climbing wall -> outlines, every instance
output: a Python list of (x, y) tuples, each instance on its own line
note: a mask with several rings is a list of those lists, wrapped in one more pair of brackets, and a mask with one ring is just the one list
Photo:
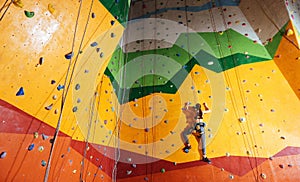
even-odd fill
[[(110, 96), (101, 96), (111, 88), (108, 84), (101, 88), (103, 73), (111, 57), (121, 38), (127, 20), (129, 7), (128, 1), (113, 1), (106, 0), (96, 1), (92, 0), (84, 1), (36, 1), (18, 0), (16, 1), (1, 1), (0, 60), (1, 73), (0, 114), (1, 121), (0, 132), (0, 142), (1, 164), (0, 181), (41, 181), (45, 180), (52, 181), (111, 181), (114, 161), (106, 156), (106, 145), (110, 145), (108, 140), (102, 143), (98, 138), (96, 143), (95, 135), (89, 137), (86, 127), (94, 122), (100, 129), (99, 119), (90, 106), (90, 101), (100, 102), (99, 98), (92, 97), (97, 93), (103, 100), (110, 99)], [(95, 111), (104, 110), (109, 104), (97, 105)], [(56, 128), (59, 132), (57, 138), (54, 137)], [(82, 94), (86, 89), (90, 89), (86, 93)], [(83, 111), (87, 111), (81, 115), (77, 115)], [(101, 87), (98, 94), (96, 90)], [(95, 125), (88, 127), (94, 129)], [(48, 175), (45, 169), (49, 170)], [(51, 150), (55, 142), (55, 147)]]
[[(124, 38), (105, 72), (110, 79), (119, 96), (124, 96), (118, 98), (125, 108), (121, 111), (120, 136), (120, 158), (117, 179), (121, 181), (283, 181), (298, 181), (299, 161), (299, 136), (298, 131), (299, 111), (299, 78), (297, 72), (300, 68), (298, 59), (299, 55), (295, 34), (296, 30), (284, 1), (151, 1), (132, 1), (128, 25), (124, 33)], [(195, 137), (190, 135), (192, 149), (188, 152), (184, 151), (184, 142), (181, 137), (183, 131), (193, 120), (193, 111), (191, 106), (186, 110), (185, 103), (195, 104), (207, 102), (213, 112), (203, 117), (207, 124), (206, 131), (207, 155), (213, 163), (209, 164), (202, 161), (202, 155)], [(121, 65), (116, 62), (120, 54), (124, 56)]]
[[(0, 167), (0, 181), (172, 181), (299, 181), (300, 141), (299, 126), (300, 114), (300, 79), (299, 22), (299, 2), (283, 0), (246, 1), (230, 0), (209, 1), (205, 0), (123, 0), (53, 1), (49, 2), (17, 0), (13, 2), (1, 2), (0, 57), (1, 74), (0, 91)], [(195, 112), (192, 105), (206, 102), (212, 112), (204, 115), (207, 157), (212, 160), (210, 164), (204, 162), (197, 138), (192, 135), (188, 136), (192, 146), (188, 152), (184, 150), (183, 130), (194, 122)]]

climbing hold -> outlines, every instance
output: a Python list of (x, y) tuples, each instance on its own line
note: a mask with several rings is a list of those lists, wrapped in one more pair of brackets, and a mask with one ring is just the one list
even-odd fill
[(57, 82), (55, 80), (51, 80), (51, 84), (55, 84)]
[(150, 179), (148, 177), (144, 177), (144, 180), (147, 181)]
[(41, 163), (41, 164), (44, 168), (47, 164), (45, 160), (42, 160)]
[(269, 160), (273, 160), (273, 159), (272, 155), (270, 158), (269, 156)]
[(60, 83), (57, 87), (58, 92), (59, 91), (63, 89), (64, 89), (64, 85), (60, 85)]
[(40, 57), (39, 61), (39, 65), (42, 65), (44, 62), (44, 58), (42, 57)]
[(48, 10), (52, 15), (55, 11), (54, 6), (53, 5), (49, 3), (48, 6)]
[(228, 152), (226, 152), (226, 156), (229, 157), (230, 155), (230, 153)]
[(5, 152), (1, 152), (0, 157), (2, 159), (3, 159), (7, 156), (7, 152), (3, 151)]
[(230, 179), (234, 179), (234, 177), (231, 173), (229, 176)]
[(185, 153), (189, 153), (189, 149), (187, 148), (185, 148), (184, 151)]
[(224, 171), (224, 168), (221, 168), (221, 171)]
[(54, 94), (52, 97), (53, 100), (56, 100), (57, 98), (56, 94), (55, 96)]
[(24, 5), (21, 0), (15, 0), (13, 1), (12, 1), (14, 5), (20, 8), (23, 8)]
[(130, 165), (134, 168), (136, 168), (138, 166), (135, 164)]
[(111, 22), (111, 25), (114, 25), (115, 21), (113, 20), (111, 20), (110, 24)]
[(145, 132), (149, 132), (149, 128), (145, 128)]
[(48, 138), (48, 136), (44, 134), (42, 134), (42, 138), (43, 140), (47, 140)]
[(163, 167), (160, 171), (161, 173), (165, 173), (165, 169)]
[(268, 178), (267, 177), (266, 174), (262, 173), (261, 174), (260, 176), (264, 179)]
[(80, 88), (80, 84), (76, 84), (75, 89), (75, 90), (79, 90)]
[(73, 173), (74, 174), (78, 171), (76, 169), (72, 171)]
[(73, 56), (74, 55), (73, 52), (72, 52), (65, 54), (65, 56), (66, 59), (71, 59)]
[(180, 53), (176, 53), (176, 56), (179, 57), (180, 57)]
[(34, 132), (34, 138), (38, 138), (38, 132)]
[(168, 120), (165, 120), (164, 123), (167, 124), (168, 124)]
[(137, 140), (134, 140), (131, 142), (136, 143), (137, 143)]
[(240, 120), (239, 121), (242, 123), (246, 122), (246, 118), (242, 117), (238, 119)]
[(96, 17), (95, 13), (93, 12), (92, 11), (91, 17), (94, 18)]
[(131, 162), (133, 160), (130, 158), (131, 157), (127, 158), (127, 162)]
[(133, 172), (131, 170), (127, 170), (126, 174), (127, 172), (127, 175), (129, 175)]
[(33, 143), (29, 145), (28, 150), (29, 151), (33, 150), (34, 148), (34, 144)]
[(116, 34), (112, 33), (110, 34), (111, 38), (114, 38), (116, 36), (114, 35)]
[(100, 58), (103, 58), (104, 57), (104, 53), (102, 51), (100, 54)]
[(53, 108), (53, 104), (49, 104), (51, 105), (45, 107), (46, 110), (51, 110)]
[(281, 136), (280, 138), (284, 140), (286, 139), (285, 136)]
[(251, 151), (247, 151), (247, 155), (251, 155), (252, 154)]
[(98, 43), (96, 42), (94, 42), (89, 45), (92, 47), (94, 47), (98, 45)]
[(294, 34), (294, 31), (292, 29), (288, 29), (286, 32), (286, 36), (290, 36)]
[(25, 10), (24, 12), (26, 16), (26, 17), (31, 18), (34, 16), (34, 12), (30, 12)]
[(288, 164), (288, 167), (293, 167), (293, 164)]
[(77, 112), (78, 109), (77, 106), (74, 106), (72, 109), (73, 112)]
[(45, 149), (44, 148), (43, 146), (39, 146), (38, 149), (39, 152), (41, 152)]
[(177, 165), (177, 162), (173, 162), (174, 165)]
[(280, 168), (284, 168), (284, 165), (282, 164), (279, 165)]
[(16, 94), (16, 96), (23, 96), (24, 94), (24, 89), (25, 88), (21, 87), (20, 88)]
[(211, 65), (215, 64), (214, 63), (213, 61), (210, 61), (206, 64)]
[(271, 112), (275, 112), (275, 110), (273, 109), (270, 110)]

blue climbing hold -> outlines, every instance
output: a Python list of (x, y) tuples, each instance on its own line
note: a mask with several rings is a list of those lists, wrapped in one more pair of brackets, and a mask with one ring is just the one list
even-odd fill
[(187, 148), (185, 148), (184, 151), (185, 153), (189, 153), (189, 149)]
[(116, 24), (115, 23), (114, 19), (113, 21), (112, 19), (110, 23), (112, 24), (110, 25), (112, 25)]
[(58, 92), (59, 91), (63, 89), (64, 89), (64, 85), (58, 85), (57, 88)]
[(1, 160), (2, 159), (6, 157), (7, 156), (7, 152), (2, 152), (0, 155)]
[(92, 42), (90, 46), (93, 47), (97, 46), (99, 44), (97, 42), (93, 42), (93, 44)]
[(183, 65), (182, 68), (185, 69), (189, 66), (186, 65)]
[(66, 60), (67, 59), (71, 59), (73, 56), (74, 55), (73, 52), (71, 52), (65, 55)]
[(177, 53), (176, 56), (179, 57), (180, 57), (180, 53)]
[(41, 164), (44, 168), (47, 164), (45, 160), (42, 160), (41, 163)]
[(20, 96), (24, 95), (24, 89), (25, 88), (21, 87), (20, 88), (16, 94), (16, 96)]
[(73, 112), (77, 112), (78, 109), (77, 106), (73, 107), (72, 110)]
[(33, 150), (34, 146), (34, 144), (30, 144), (32, 145), (29, 145), (28, 150), (29, 151)]

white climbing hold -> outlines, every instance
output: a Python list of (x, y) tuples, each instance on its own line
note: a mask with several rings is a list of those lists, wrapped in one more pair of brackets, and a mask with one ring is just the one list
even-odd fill
[(127, 170), (126, 174), (127, 172), (127, 175), (129, 175), (133, 172), (131, 170)]
[(213, 65), (215, 63), (213, 61), (209, 61), (208, 64), (209, 65)]
[(234, 179), (234, 177), (231, 173), (229, 176), (230, 179)]
[(230, 153), (228, 152), (227, 151), (225, 155), (228, 157), (230, 156)]
[(265, 179), (267, 178), (266, 174), (262, 173), (261, 172), (261, 176), (264, 180)]

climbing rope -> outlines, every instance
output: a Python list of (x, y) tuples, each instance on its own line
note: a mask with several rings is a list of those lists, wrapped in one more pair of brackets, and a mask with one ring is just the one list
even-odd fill
[[(59, 117), (54, 135), (51, 147), (47, 165), (45, 174), (44, 178), (44, 182), (48, 181), (49, 174), (51, 166), (51, 162), (53, 154), (53, 153), (57, 139), (58, 133), (59, 133), (62, 120), (62, 117), (65, 103), (72, 80), (75, 69), (76, 64), (78, 60), (80, 50), (81, 50), (83, 42), (86, 32), (91, 13), (91, 11), (93, 4), (94, 0), (92, 0), (91, 3), (89, 11), (86, 25), (85, 25), (83, 34), (81, 40), (76, 57), (74, 63), (73, 68), (71, 68), (72, 64), (72, 57), (69, 63), (64, 83), (64, 85), (67, 85), (66, 89), (67, 90), (63, 89), (61, 105)], [(81, 0), (80, 3), (78, 11), (75, 25), (75, 29), (72, 44), (72, 55), (74, 52), (75, 42), (77, 30), (78, 26), (79, 18), (81, 11), (83, 0)], [(70, 71), (71, 72), (70, 77), (68, 79)]]
[[(247, 113), (247, 106), (244, 91), (243, 93), (243, 88), (241, 84), (241, 82), (239, 70), (238, 65), (236, 61), (238, 61), (233, 57), (233, 53), (232, 48), (229, 48), (230, 52), (230, 56), (232, 59), (234, 65), (233, 69), (235, 74), (236, 80), (237, 78), (237, 83), (239, 91), (240, 98), (242, 102), (244, 109), (243, 115), (249, 122), (245, 123), (247, 124), (248, 131), (250, 131), (250, 139), (247, 137), (244, 138), (245, 142), (246, 149), (247, 148), (251, 149), (251, 146), (254, 146), (256, 142), (255, 138), (253, 134), (253, 128), (249, 126), (251, 123), (251, 121), (249, 116)], [(223, 10), (221, 8), (221, 12), (223, 23), (226, 31), (228, 29)], [(228, 45), (231, 46), (231, 38), (228, 32), (225, 32), (228, 41)], [(232, 93), (232, 98), (234, 99), (234, 103), (238, 103), (237, 102), (234, 92), (230, 92), (230, 96)], [(257, 156), (255, 152), (258, 152), (254, 150), (253, 154), (256, 164), (257, 167)], [(253, 174), (257, 182), (258, 179), (258, 175), (259, 177), (258, 170), (257, 173), (258, 174)], [(257, 170), (259, 169), (254, 167), (253, 167), (251, 161), (250, 164), (253, 172), (254, 170), (254, 168)], [(238, 116), (240, 117), (239, 112), (236, 105), (235, 112), (237, 111), (238, 112)], [(241, 125), (239, 126), (245, 131), (246, 129)], [(227, 77), (227, 78), (228, 79), (229, 83), (231, 78), (229, 77)], [(230, 88), (231, 87), (232, 87), (230, 82)]]
[(9, 8), (13, 2), (13, 0), (9, 3), (7, 5), (8, 0), (6, 0), (2, 7), (0, 9), (0, 14), (5, 7), (6, 7), (6, 8), (0, 18), (0, 20), (1, 22), (4, 17)]

